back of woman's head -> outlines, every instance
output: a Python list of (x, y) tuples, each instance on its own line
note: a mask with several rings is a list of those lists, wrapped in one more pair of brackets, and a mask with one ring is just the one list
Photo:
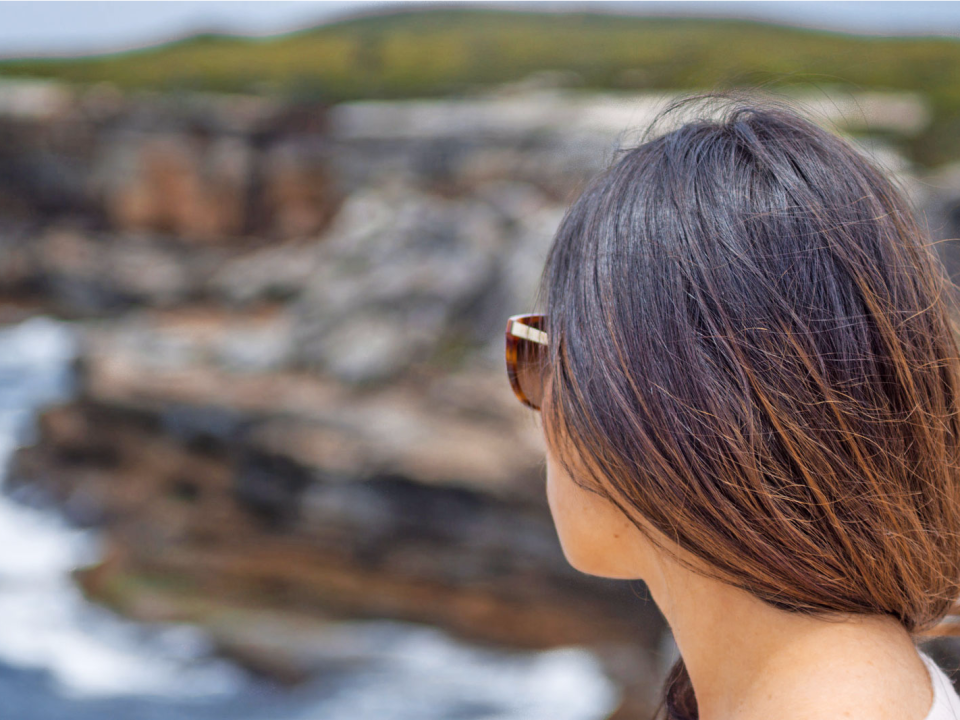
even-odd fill
[[(629, 148), (588, 186), (566, 213), (547, 259), (537, 302), (547, 315), (551, 379), (543, 406), (544, 430), (561, 463), (579, 483), (615, 503), (657, 545), (679, 559), (689, 553), (712, 574), (780, 608), (813, 614), (863, 613), (893, 615), (911, 634), (930, 627), (945, 615), (960, 592), (960, 361), (951, 316), (954, 289), (898, 185), (838, 134), (823, 128), (780, 101), (743, 93), (709, 93), (677, 100), (657, 117), (658, 123), (699, 105), (711, 111), (674, 128)], [(668, 679), (667, 710), (672, 717), (695, 717), (696, 710), (681, 659)]]

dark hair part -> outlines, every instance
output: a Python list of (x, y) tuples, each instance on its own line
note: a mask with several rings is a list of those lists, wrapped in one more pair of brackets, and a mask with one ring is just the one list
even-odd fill
[[(741, 90), (680, 97), (660, 112), (638, 146), (618, 151), (610, 166), (590, 182), (563, 218), (546, 261), (536, 300), (547, 316), (550, 382), (542, 413), (547, 441), (575, 482), (616, 504), (650, 540), (687, 566), (741, 588), (779, 608), (831, 618), (850, 613), (891, 615), (912, 634), (931, 627), (946, 615), (960, 592), (960, 364), (952, 316), (955, 291), (898, 183), (835, 131), (825, 129), (781, 100)], [(697, 718), (695, 698), (681, 657), (668, 676), (661, 706), (668, 718)], [(658, 124), (689, 108), (713, 104), (717, 116), (695, 118), (655, 137)]]

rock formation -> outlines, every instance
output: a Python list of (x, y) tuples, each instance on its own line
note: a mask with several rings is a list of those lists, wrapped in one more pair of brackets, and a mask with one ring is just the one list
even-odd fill
[(102, 563), (77, 574), (88, 595), (140, 619), (187, 619), (206, 625), (224, 651), (263, 671), (294, 682), (319, 667), (308, 640), (318, 624), (346, 617), (391, 617), (430, 623), (479, 642), (538, 649), (573, 643), (593, 647), (627, 691), (618, 718), (647, 715), (664, 672), (658, 652), (665, 624), (639, 584), (608, 582), (581, 575), (566, 565), (543, 494), (543, 445), (536, 418), (516, 402), (502, 372), (502, 333), (507, 315), (527, 310), (554, 230), (575, 194), (662, 99), (503, 93), (479, 100), (300, 106), (254, 97), (123, 95), (103, 86), (80, 90), (42, 84), (8, 83), (0, 87), (0, 306), (7, 322), (39, 311), (72, 320), (83, 338), (76, 400), (43, 412), (37, 444), (19, 451), (7, 490), (29, 502), (52, 503), (76, 523), (104, 528), (109, 550)]

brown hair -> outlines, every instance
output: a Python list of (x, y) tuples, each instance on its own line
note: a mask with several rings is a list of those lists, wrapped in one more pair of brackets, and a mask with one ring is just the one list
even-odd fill
[[(781, 100), (742, 91), (720, 91), (681, 97), (662, 110), (636, 147), (618, 150), (611, 165), (593, 180), (565, 213), (546, 261), (537, 298), (547, 316), (550, 382), (542, 413), (547, 442), (578, 484), (614, 502), (658, 546), (685, 562), (634, 516), (710, 567), (706, 571), (782, 609), (826, 616), (844, 613), (888, 614), (913, 633), (932, 627), (948, 612), (960, 592), (960, 358), (951, 317), (956, 291), (917, 222), (913, 208), (898, 183), (836, 132), (825, 129)], [(669, 718), (697, 718), (696, 701), (681, 657), (668, 675), (661, 707)], [(698, 105), (718, 110), (657, 135), (658, 124)]]

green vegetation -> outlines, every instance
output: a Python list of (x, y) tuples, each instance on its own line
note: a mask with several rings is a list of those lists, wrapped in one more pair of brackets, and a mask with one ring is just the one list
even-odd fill
[(205, 34), (154, 48), (84, 58), (11, 60), (0, 61), (0, 75), (56, 78), (81, 83), (108, 81), (126, 89), (187, 90), (270, 93), (335, 102), (354, 99), (422, 97), (466, 93), (494, 84), (516, 80), (541, 69), (576, 72), (581, 87), (611, 89), (699, 89), (735, 85), (839, 87), (850, 90), (907, 90), (925, 94), (934, 116), (930, 127), (903, 147), (912, 159), (926, 166), (960, 158), (960, 42), (949, 38), (881, 38), (782, 27), (753, 21), (681, 18), (644, 18), (585, 13), (556, 14), (485, 9), (427, 8), (354, 18), (265, 40)]

